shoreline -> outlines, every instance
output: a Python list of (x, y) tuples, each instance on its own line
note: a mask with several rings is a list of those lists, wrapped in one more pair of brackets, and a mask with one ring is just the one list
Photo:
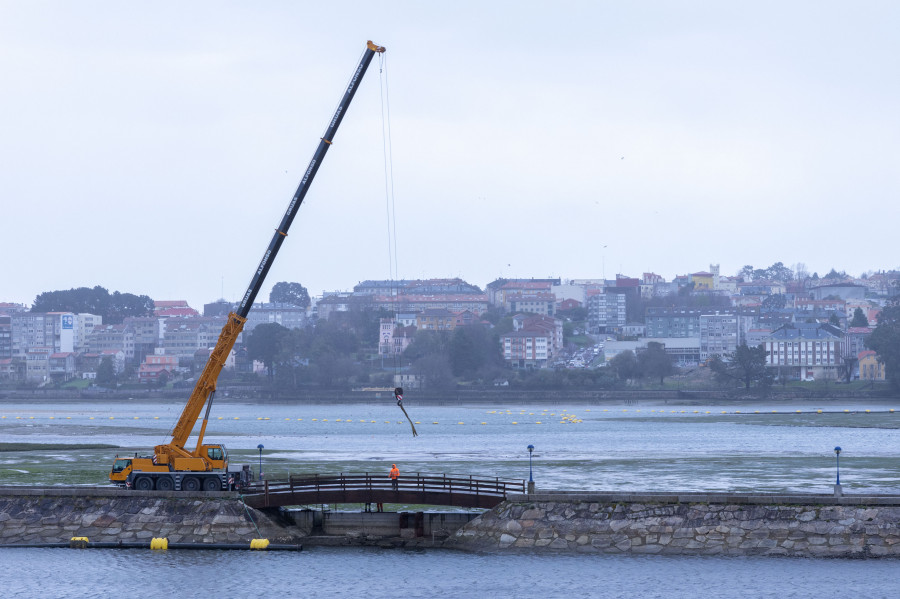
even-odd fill
[[(742, 394), (704, 391), (599, 391), (595, 392), (573, 391), (533, 391), (529, 390), (498, 393), (476, 393), (418, 394), (411, 392), (406, 394), (404, 400), (407, 405), (478, 406), (501, 404), (532, 405), (658, 405), (683, 406), (706, 405), (733, 405), (767, 403), (819, 403), (862, 402), (881, 405), (900, 405), (900, 395), (877, 393), (795, 393)], [(123, 392), (95, 394), (88, 393), (30, 392), (0, 392), (0, 405), (22, 401), (38, 403), (68, 403), (127, 404), (133, 402), (153, 402), (183, 404), (190, 393), (186, 389), (178, 392), (155, 393), (145, 392)], [(331, 391), (319, 393), (276, 397), (265, 397), (221, 394), (215, 398), (216, 404), (292, 405), (380, 405), (394, 402), (394, 397), (384, 393)]]

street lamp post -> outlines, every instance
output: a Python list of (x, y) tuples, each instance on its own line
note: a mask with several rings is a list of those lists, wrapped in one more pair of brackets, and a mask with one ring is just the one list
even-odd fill
[(834, 486), (834, 493), (836, 497), (842, 496), (842, 488), (840, 483), (839, 468), (839, 457), (842, 450), (840, 446), (837, 446), (833, 449), (836, 456), (836, 482)]
[(529, 471), (528, 494), (534, 494), (535, 486), (533, 478), (533, 472), (532, 459), (534, 447), (531, 443), (526, 447), (529, 452)]
[(264, 445), (260, 443), (257, 447), (259, 451), (259, 479), (261, 482), (263, 474), (262, 467), (262, 450), (264, 449)]

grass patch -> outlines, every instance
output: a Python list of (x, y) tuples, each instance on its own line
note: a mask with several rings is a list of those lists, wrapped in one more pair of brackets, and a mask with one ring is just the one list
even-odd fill
[(27, 451), (54, 450), (70, 450), (93, 449), (115, 449), (120, 446), (105, 444), (49, 444), (27, 443), (0, 443), (0, 452)]

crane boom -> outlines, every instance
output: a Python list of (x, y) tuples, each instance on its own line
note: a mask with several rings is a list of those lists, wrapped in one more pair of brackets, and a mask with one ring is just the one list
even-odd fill
[[(209, 411), (215, 392), (218, 377), (243, 328), (256, 297), (287, 234), (289, 229), (328, 150), (364, 75), (376, 53), (383, 53), (386, 49), (369, 41), (361, 59), (351, 78), (300, 182), (236, 310), (230, 313), (213, 350), (175, 426), (169, 443), (156, 446), (151, 466), (146, 464), (147, 472), (165, 469), (169, 471), (205, 471), (219, 465), (211, 455), (224, 456), (224, 451), (214, 454), (210, 452), (201, 452)], [(124, 461), (111, 472), (110, 479), (116, 482), (124, 481), (129, 473), (133, 478), (140, 467), (136, 458), (126, 467)], [(196, 451), (190, 452), (185, 447), (204, 405), (207, 409), (198, 437)], [(162, 488), (163, 483), (157, 479), (156, 488)], [(227, 458), (219, 457), (218, 461), (224, 462)], [(152, 479), (146, 475), (147, 482)]]
[(248, 314), (297, 213), (346, 113), (360, 82), (376, 52), (384, 52), (384, 48), (369, 41), (366, 49), (327, 127), (287, 209), (264, 254), (236, 311), (230, 314), (217, 343), (178, 422), (174, 428), (170, 445), (183, 448), (210, 394), (214, 392), (218, 376), (246, 321)]

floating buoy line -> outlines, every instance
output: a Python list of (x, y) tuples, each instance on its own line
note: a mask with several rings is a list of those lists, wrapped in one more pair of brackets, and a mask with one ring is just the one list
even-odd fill
[[(802, 410), (773, 410), (769, 411), (753, 410), (706, 410), (624, 409), (604, 408), (593, 411), (607, 414), (622, 413), (644, 417), (651, 414), (655, 416), (673, 415), (722, 416), (754, 416), (841, 415), (876, 415), (897, 413), (895, 408), (871, 409), (838, 409), (829, 410), (818, 408)], [(471, 423), (481, 426), (507, 423), (512, 425), (557, 423), (566, 424), (581, 424), (585, 418), (567, 410), (529, 412), (503, 409), (486, 411), (487, 416), (507, 417), (502, 422), (485, 420)], [(10, 424), (16, 421), (32, 424), (38, 422), (52, 421), (58, 425), (87, 421), (117, 421), (129, 422), (145, 420), (155, 421), (160, 420), (160, 416), (140, 416), (124, 414), (111, 416), (83, 415), (73, 416), (52, 414), (29, 415), (9, 413), (0, 414), (0, 420)], [(325, 423), (342, 425), (409, 424), (414, 435), (418, 435), (415, 426), (422, 423), (411, 418), (402, 404), (402, 388), (396, 388), (398, 405), (404, 414), (406, 420), (377, 420), (369, 418), (330, 418), (289, 417), (277, 418), (274, 422), (291, 423), (303, 423), (311, 426)], [(273, 421), (271, 416), (218, 416), (216, 420), (255, 420), (260, 423)], [(590, 416), (590, 422), (605, 420), (603, 416)], [(455, 421), (451, 425), (464, 425), (466, 421)], [(429, 424), (438, 425), (441, 421), (433, 420)]]

